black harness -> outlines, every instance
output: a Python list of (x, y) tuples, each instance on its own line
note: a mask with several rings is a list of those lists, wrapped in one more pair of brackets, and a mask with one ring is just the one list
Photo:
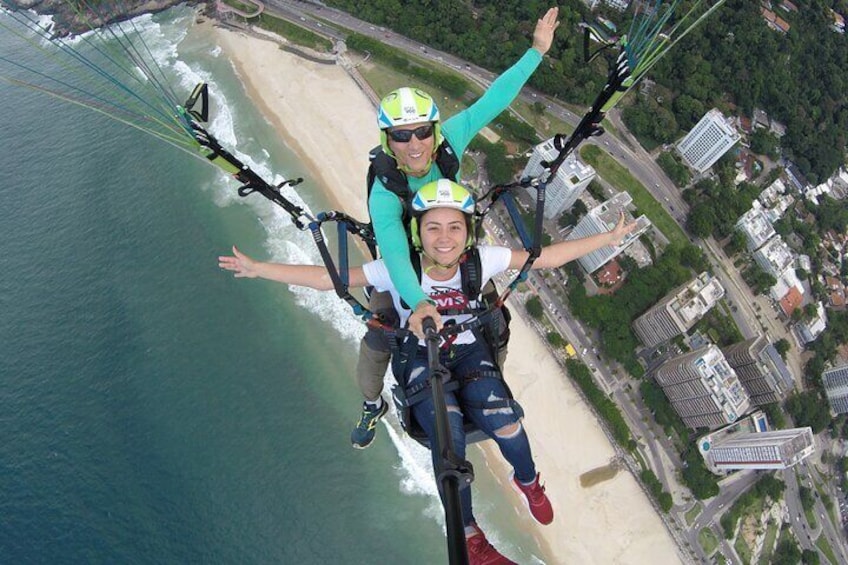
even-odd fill
[[(501, 409), (511, 407), (520, 418), (524, 411), (514, 398), (498, 363), (498, 352), (508, 339), (509, 313), (505, 307), (489, 310), (493, 300), (497, 300), (497, 291), (483, 295), (481, 258), (479, 251), (475, 246), (466, 251), (459, 264), (461, 291), (465, 298), (466, 307), (440, 308), (440, 313), (448, 316), (467, 315), (478, 316), (478, 322), (470, 328), (477, 341), (486, 344), (495, 367), (493, 370), (477, 370), (461, 375), (453, 375), (444, 385), (444, 392), (451, 392), (461, 389), (469, 382), (484, 378), (497, 378), (504, 382), (507, 398), (466, 405), (478, 409)], [(419, 346), (418, 338), (406, 332), (389, 332), (387, 336), (391, 352), (392, 370), (398, 384), (392, 388), (393, 398), (403, 428), (413, 439), (428, 447), (428, 437), (411, 415), (411, 407), (431, 396), (431, 385), (429, 379), (409, 385), (411, 361), (417, 355)], [(485, 435), (466, 417), (464, 424), (468, 444), (485, 439)], [(420, 281), (422, 274), (420, 256), (416, 253), (413, 257), (413, 266)]]
[[(408, 236), (411, 241), (409, 230), (410, 220), (410, 204), (413, 194), (409, 187), (407, 174), (400, 170), (395, 159), (385, 153), (381, 146), (377, 146), (369, 152), (369, 166), (367, 174), (367, 202), (369, 202), (375, 180), (379, 179), (385, 188), (397, 196), (402, 204), (403, 212), (402, 221)], [(445, 139), (436, 149), (434, 163), (438, 168), (443, 178), (457, 181), (460, 168), (459, 160), (449, 143)]]

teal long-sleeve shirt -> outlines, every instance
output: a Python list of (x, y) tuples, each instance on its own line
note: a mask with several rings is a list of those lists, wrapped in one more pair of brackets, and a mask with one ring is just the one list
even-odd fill
[[(404, 302), (413, 308), (428, 298), (421, 288), (419, 279), (412, 267), (406, 233), (402, 220), (403, 207), (398, 197), (376, 179), (369, 199), (369, 210), (380, 252), (393, 283)], [(498, 77), (480, 99), (468, 108), (443, 122), (441, 130), (444, 137), (453, 149), (460, 160), (464, 151), (474, 136), (510, 105), (541, 61), (543, 56), (536, 49), (530, 48), (515, 64)], [(441, 178), (441, 172), (434, 164), (423, 177), (408, 176), (409, 189), (414, 193), (428, 183)]]

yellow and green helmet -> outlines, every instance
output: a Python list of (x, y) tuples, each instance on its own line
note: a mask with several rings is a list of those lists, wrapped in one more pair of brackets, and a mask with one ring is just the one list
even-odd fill
[(419, 230), (418, 219), (429, 210), (437, 208), (451, 208), (463, 212), (467, 217), (468, 237), (466, 244), (466, 248), (473, 246), (475, 230), (474, 226), (475, 200), (472, 194), (465, 188), (459, 184), (448, 179), (440, 179), (425, 185), (415, 194), (410, 203), (411, 218), (410, 223), (410, 232), (413, 246), (420, 251), (422, 247)]
[(428, 122), (432, 122), (434, 126), (434, 134), (435, 138), (434, 149), (440, 145), (442, 141), (440, 129), (440, 116), (439, 109), (430, 95), (416, 88), (402, 87), (391, 92), (382, 99), (379, 106), (377, 118), (382, 148), (389, 156), (394, 156), (388, 145), (385, 130), (397, 126)]

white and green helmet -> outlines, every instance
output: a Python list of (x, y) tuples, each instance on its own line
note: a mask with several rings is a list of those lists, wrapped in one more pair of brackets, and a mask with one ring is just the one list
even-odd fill
[(383, 150), (389, 155), (394, 155), (388, 146), (385, 130), (393, 127), (428, 122), (433, 122), (435, 130), (435, 140), (434, 149), (439, 146), (442, 140), (440, 129), (440, 112), (432, 97), (427, 93), (415, 88), (403, 87), (391, 92), (382, 99), (380, 103), (377, 118)]
[(474, 224), (475, 200), (472, 194), (465, 188), (459, 184), (448, 179), (440, 179), (425, 185), (417, 191), (410, 204), (411, 211), (410, 232), (413, 245), (417, 250), (421, 248), (418, 220), (426, 211), (438, 208), (450, 208), (458, 210), (467, 216), (468, 236), (466, 247), (470, 247), (474, 241)]

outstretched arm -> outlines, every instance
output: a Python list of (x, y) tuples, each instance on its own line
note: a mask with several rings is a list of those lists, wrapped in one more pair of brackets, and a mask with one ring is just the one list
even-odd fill
[[(532, 269), (556, 268), (605, 246), (610, 245), (618, 245), (636, 226), (636, 222), (625, 223), (625, 217), (623, 211), (616, 226), (611, 231), (579, 239), (564, 241), (542, 248), (540, 256), (534, 261)], [(519, 269), (527, 260), (529, 253), (525, 251), (519, 251), (513, 250), (510, 265), (510, 269)]]
[[(257, 261), (242, 253), (233, 245), (233, 256), (219, 256), (219, 267), (233, 272), (236, 278), (260, 278), (293, 285), (308, 287), (324, 291), (334, 289), (332, 281), (326, 268), (321, 266), (281, 264)], [(362, 267), (349, 268), (349, 287), (365, 287), (367, 283)]]
[(468, 108), (445, 121), (441, 130), (457, 154), (462, 155), (472, 138), (510, 105), (540, 63), (544, 54), (550, 49), (555, 31), (558, 27), (558, 8), (551, 8), (537, 22), (533, 35), (532, 47), (511, 67), (505, 71), (493, 82), (480, 99)]

